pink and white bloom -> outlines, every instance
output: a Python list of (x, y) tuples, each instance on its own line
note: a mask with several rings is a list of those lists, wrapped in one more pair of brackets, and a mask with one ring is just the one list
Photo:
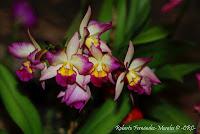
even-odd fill
[(164, 5), (161, 9), (162, 14), (163, 13), (167, 13), (171, 11), (182, 3), (183, 0), (169, 0), (169, 2)]
[(9, 52), (14, 56), (17, 58), (21, 59), (25, 59), (27, 60), (23, 62), (22, 65), (19, 70), (16, 71), (17, 76), (18, 76), (21, 81), (28, 81), (32, 79), (35, 71), (37, 70), (41, 70), (45, 68), (45, 64), (40, 61), (40, 59), (44, 51), (45, 50), (41, 50), (40, 46), (39, 46), (29, 33), (30, 38), (32, 41), (32, 43), (28, 42), (15, 42), (11, 44), (8, 48)]
[[(124, 63), (124, 65), (126, 69), (126, 71), (121, 73), (118, 78), (117, 81), (115, 91), (115, 100), (119, 97), (121, 93), (125, 82), (127, 82), (129, 91), (130, 90), (136, 92), (139, 94), (141, 94), (145, 93), (149, 95), (151, 92), (151, 86), (160, 83), (160, 81), (157, 77), (148, 66), (145, 65), (150, 61), (150, 58), (138, 58), (132, 59), (134, 53), (134, 48), (132, 42), (130, 42), (129, 45), (128, 51), (125, 58)], [(131, 61), (132, 60), (132, 63)]]
[(88, 57), (85, 56), (77, 53), (78, 50), (80, 45), (79, 42), (78, 33), (76, 32), (69, 42), (66, 48), (66, 49), (63, 50), (54, 54), (55, 53), (48, 52), (46, 56), (46, 57), (50, 64), (50, 66), (43, 71), (40, 79), (42, 81), (49, 79), (53, 77), (56, 77), (56, 81), (60, 86), (65, 87), (69, 84), (71, 84), (75, 83), (77, 74), (75, 70), (76, 69), (77, 69), (79, 74), (84, 75), (85, 75), (89, 72), (93, 65), (90, 61), (89, 63)]
[(81, 47), (83, 46), (88, 49), (90, 50), (92, 45), (93, 46), (94, 46), (101, 50), (102, 52), (106, 52), (111, 53), (111, 51), (104, 41), (100, 40), (100, 35), (110, 29), (111, 29), (112, 25), (112, 23), (110, 22), (106, 23), (102, 23), (95, 21), (89, 21), (91, 16), (91, 8), (89, 7), (86, 14), (83, 19), (80, 25), (79, 32), (81, 37), (80, 41), (81, 43)]
[(94, 46), (92, 46), (91, 49), (91, 53), (93, 57), (89, 57), (89, 61), (93, 63), (93, 67), (90, 72), (91, 77), (91, 81), (95, 86), (100, 87), (101, 87), (103, 83), (110, 81), (113, 82), (111, 73), (120, 67), (120, 64), (117, 59), (109, 54), (103, 54), (99, 49)]
[(65, 91), (61, 91), (58, 95), (58, 98), (62, 98), (62, 100), (61, 101), (67, 105), (71, 107), (73, 107), (77, 109), (82, 110), (82, 109), (88, 101), (90, 99), (91, 95), (90, 89), (88, 85), (87, 85), (90, 81), (90, 77), (89, 75), (85, 76), (81, 75), (78, 74), (76, 78), (76, 83), (75, 83), (71, 85), (67, 85), (67, 87)]

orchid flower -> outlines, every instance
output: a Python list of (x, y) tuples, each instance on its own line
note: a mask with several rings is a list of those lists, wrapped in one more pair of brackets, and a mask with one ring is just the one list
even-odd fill
[(95, 21), (89, 21), (91, 16), (91, 8), (89, 7), (86, 14), (83, 19), (80, 25), (79, 32), (81, 37), (80, 42), (81, 42), (81, 46), (82, 48), (83, 43), (85, 47), (90, 50), (92, 45), (93, 46), (94, 46), (101, 50), (102, 52), (106, 52), (111, 53), (111, 51), (104, 41), (100, 40), (100, 35), (111, 28), (112, 27), (112, 23), (111, 22), (107, 23), (102, 23)]
[[(128, 51), (125, 57), (124, 64), (126, 71), (122, 72), (119, 76), (117, 80), (115, 91), (115, 100), (119, 97), (122, 91), (124, 84), (125, 80), (127, 81), (128, 85), (128, 89), (132, 91), (132, 90), (140, 94), (141, 94), (145, 93), (149, 95), (151, 92), (151, 85), (154, 85), (160, 83), (160, 81), (157, 77), (148, 66), (145, 65), (151, 60), (148, 58), (140, 58), (132, 59), (134, 53), (134, 48), (132, 42), (130, 42), (129, 45)], [(132, 62), (130, 61), (132, 60)]]
[(75, 83), (77, 74), (75, 70), (76, 69), (78, 70), (79, 74), (84, 75), (85, 75), (89, 72), (92, 67), (93, 66), (91, 62), (89, 62), (88, 57), (85, 56), (80, 54), (77, 54), (77, 52), (79, 48), (79, 43), (78, 32), (76, 32), (71, 39), (68, 44), (66, 49), (56, 53), (57, 54), (54, 54), (50, 52), (47, 53), (46, 57), (50, 64), (50, 66), (43, 71), (42, 72), (40, 80), (42, 81), (45, 80), (55, 77), (56, 77), (56, 81), (60, 86), (65, 87), (69, 84), (71, 84)]
[(12, 12), (14, 18), (17, 22), (18, 23), (22, 24), (23, 26), (29, 28), (35, 25), (37, 21), (37, 17), (34, 10), (30, 4), (27, 0), (17, 0), (13, 3)]
[(61, 91), (58, 95), (58, 98), (62, 98), (62, 102), (65, 103), (67, 104), (65, 105), (68, 105), (77, 109), (82, 110), (82, 109), (88, 101), (90, 99), (91, 95), (90, 89), (88, 85), (87, 85), (90, 81), (90, 77), (88, 74), (87, 76), (79, 75), (77, 71), (77, 73), (76, 82), (78, 82), (71, 85), (67, 85), (67, 87), (65, 91)]
[(94, 46), (92, 46), (91, 49), (91, 53), (93, 57), (89, 57), (89, 61), (93, 63), (93, 67), (90, 72), (91, 76), (91, 81), (95, 86), (100, 87), (101, 87), (102, 83), (107, 82), (109, 79), (112, 83), (113, 80), (112, 79), (111, 71), (112, 72), (120, 67), (118, 60), (109, 54), (103, 54), (99, 49)]
[(167, 13), (171, 11), (175, 8), (182, 3), (182, 0), (169, 0), (169, 2), (164, 5), (161, 10), (162, 13)]
[(30, 34), (28, 30), (28, 32), (29, 36), (32, 41), (32, 43), (28, 42), (15, 42), (11, 44), (8, 48), (9, 52), (14, 56), (17, 58), (21, 59), (25, 59), (27, 60), (23, 62), (22, 65), (19, 70), (16, 71), (17, 76), (18, 76), (21, 81), (28, 81), (32, 79), (33, 77), (33, 73), (37, 70), (41, 70), (45, 68), (45, 64), (40, 61), (41, 56), (44, 54), (45, 50), (41, 50), (40, 46), (39, 46)]

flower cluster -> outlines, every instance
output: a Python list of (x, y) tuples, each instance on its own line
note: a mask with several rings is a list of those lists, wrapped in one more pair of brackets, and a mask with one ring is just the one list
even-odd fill
[[(60, 92), (58, 96), (65, 104), (80, 110), (82, 109), (91, 97), (90, 87), (87, 85), (91, 83), (96, 87), (102, 87), (106, 83), (116, 84), (115, 95), (115, 100), (119, 97), (124, 85), (127, 84), (129, 90), (136, 92), (140, 94), (147, 93), (145, 94), (150, 94), (151, 90), (151, 86), (160, 82), (159, 80), (151, 70), (151, 69), (145, 65), (152, 59), (148, 58), (137, 58), (132, 60), (134, 49), (132, 43), (130, 42), (128, 51), (125, 58), (124, 63), (120, 62), (118, 59), (113, 56), (111, 51), (106, 43), (100, 39), (101, 35), (112, 27), (112, 23), (102, 23), (95, 21), (90, 21), (91, 11), (90, 6), (87, 12), (82, 21), (80, 25), (79, 32), (75, 32), (72, 38), (67, 42), (65, 46), (62, 50), (58, 51), (49, 51), (45, 49), (41, 49), (37, 42), (36, 42), (28, 31), (32, 43), (24, 42), (15, 42), (9, 46), (9, 50), (11, 54), (18, 58), (22, 58), (27, 59), (22, 64), (21, 68), (16, 71), (17, 76), (23, 81), (28, 81), (33, 78), (34, 74), (38, 69), (41, 73), (40, 80), (42, 84), (43, 88), (45, 88), (45, 81), (49, 79), (54, 77), (57, 84), (61, 86), (65, 90)], [(114, 78), (116, 72), (121, 72), (118, 78)]]

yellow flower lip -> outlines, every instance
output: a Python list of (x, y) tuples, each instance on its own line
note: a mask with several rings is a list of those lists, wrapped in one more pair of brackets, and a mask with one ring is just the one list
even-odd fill
[(26, 68), (29, 73), (33, 73), (33, 70), (32, 70), (30, 61), (25, 61), (23, 64), (24, 68), (25, 66)]
[(97, 65), (96, 63), (91, 71), (91, 74), (96, 77), (98, 78), (102, 78), (107, 76), (106, 64), (105, 66), (103, 63), (103, 66), (100, 62), (100, 65), (98, 62)]
[(140, 79), (141, 81), (141, 76), (138, 75), (136, 71), (132, 69), (133, 70), (129, 70), (129, 71), (126, 75), (126, 77), (130, 86), (134, 86), (139, 83)]
[(90, 36), (86, 38), (85, 44), (89, 49), (93, 44), (96, 48), (99, 44), (99, 40), (94, 36)]
[(75, 72), (73, 69), (73, 65), (69, 63), (67, 63), (63, 64), (63, 65), (58, 71), (58, 73), (62, 75), (63, 76), (71, 76), (76, 73)]

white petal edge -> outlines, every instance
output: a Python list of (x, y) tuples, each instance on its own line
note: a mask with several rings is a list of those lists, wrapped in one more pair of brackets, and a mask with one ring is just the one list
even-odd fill
[(130, 40), (128, 50), (124, 60), (124, 64), (126, 68), (130, 65), (131, 60), (134, 54), (134, 47), (131, 41)]
[(115, 96), (114, 100), (116, 101), (120, 95), (122, 91), (124, 84), (124, 78), (126, 73), (124, 72), (120, 74), (117, 80), (115, 90)]

